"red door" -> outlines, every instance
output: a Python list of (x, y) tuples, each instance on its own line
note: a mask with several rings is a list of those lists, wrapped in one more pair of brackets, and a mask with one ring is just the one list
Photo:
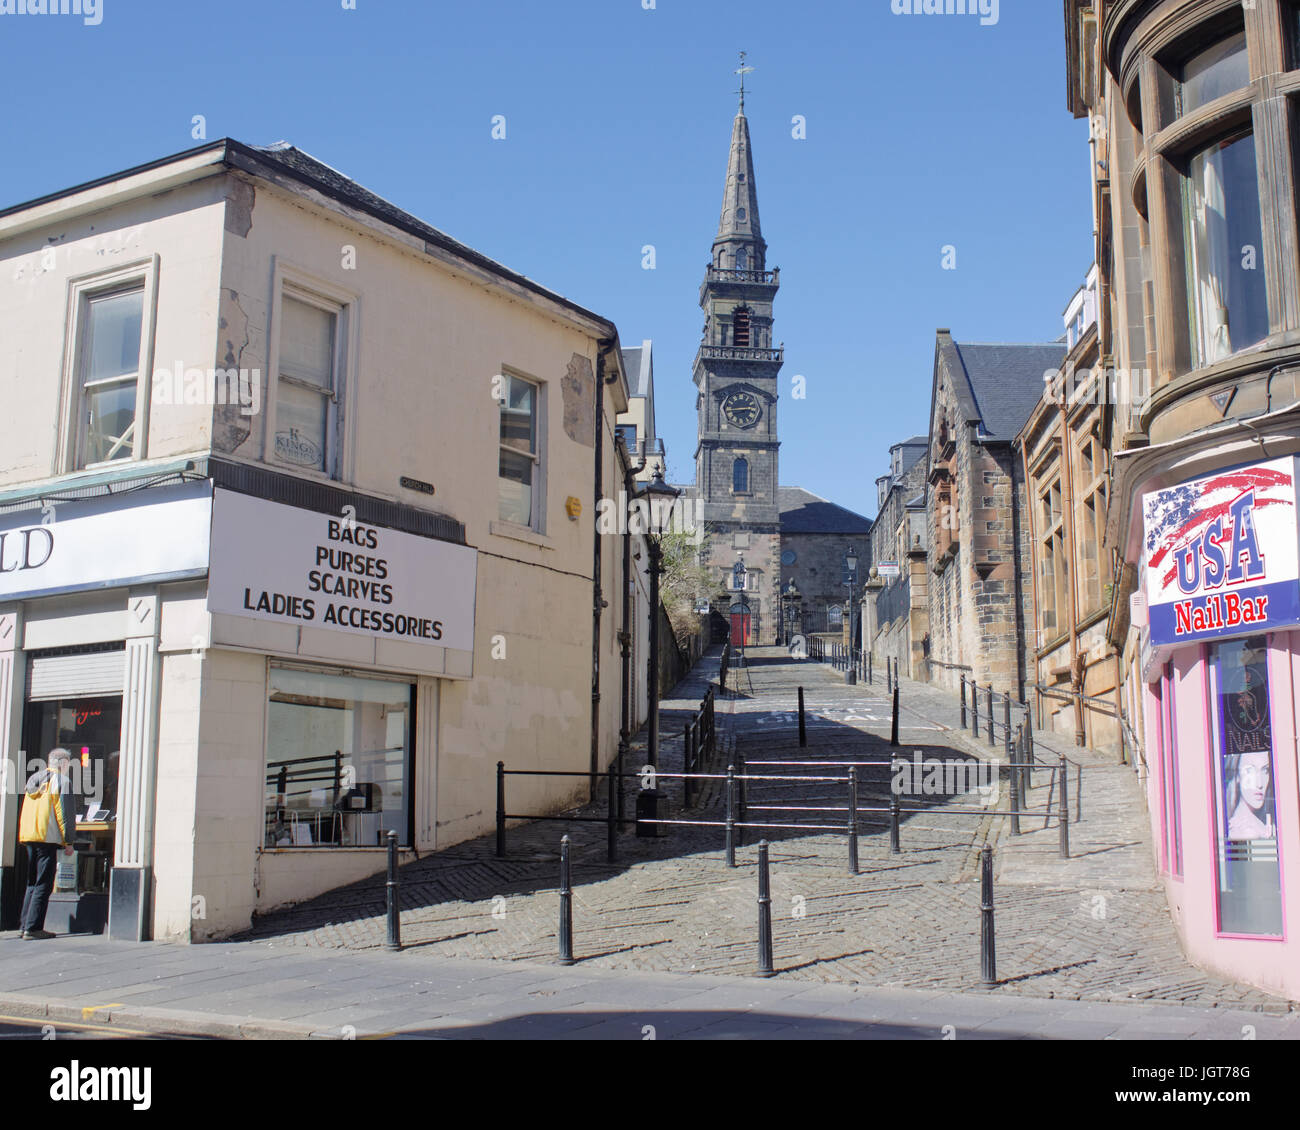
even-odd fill
[(748, 611), (731, 613), (731, 643), (733, 647), (746, 645), (749, 639), (751, 615)]

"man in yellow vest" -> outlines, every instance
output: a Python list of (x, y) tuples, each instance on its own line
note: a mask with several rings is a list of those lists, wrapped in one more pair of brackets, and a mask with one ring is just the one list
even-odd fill
[(20, 839), (28, 853), (28, 882), (20, 920), (20, 938), (27, 940), (47, 939), (55, 936), (44, 929), (46, 912), (55, 881), (58, 850), (62, 847), (66, 854), (72, 854), (75, 834), (75, 797), (70, 775), (71, 755), (67, 749), (57, 748), (48, 753), (47, 768), (34, 773), (27, 783), (20, 819)]

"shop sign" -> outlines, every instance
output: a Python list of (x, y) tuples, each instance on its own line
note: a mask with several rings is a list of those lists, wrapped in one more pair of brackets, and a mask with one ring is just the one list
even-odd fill
[(207, 481), (124, 493), (91, 500), (46, 503), (35, 522), (31, 509), (0, 516), (0, 601), (202, 576), (207, 570), (212, 487)]
[(1296, 459), (1289, 457), (1218, 472), (1143, 496), (1145, 572), (1151, 643), (1157, 646), (1269, 631), (1300, 624), (1300, 557), (1297, 522)]
[(213, 612), (468, 651), (473, 650), (477, 552), (468, 547), (362, 523), (351, 516), (322, 514), (217, 488), (213, 504), (212, 547), (208, 608)]

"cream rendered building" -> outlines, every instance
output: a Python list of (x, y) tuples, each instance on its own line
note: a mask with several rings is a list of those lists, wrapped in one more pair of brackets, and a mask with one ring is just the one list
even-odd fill
[(247, 927), (252, 914), (382, 870), (386, 832), (396, 830), (405, 858), (478, 836), (493, 827), (495, 766), (573, 770), (582, 776), (510, 778), (511, 811), (547, 811), (587, 796), (591, 777), (616, 755), (620, 731), (622, 545), (596, 532), (597, 501), (620, 490), (627, 459), (613, 432), (629, 392), (613, 324), (447, 237), (295, 148), (219, 141), (0, 212), (0, 690), (0, 745), (8, 764), (0, 820), (0, 911), (9, 926), (22, 895), (15, 828), (25, 762), (62, 743), (83, 763), (80, 850), (50, 908), (54, 928), (104, 929), (121, 938), (212, 939)]

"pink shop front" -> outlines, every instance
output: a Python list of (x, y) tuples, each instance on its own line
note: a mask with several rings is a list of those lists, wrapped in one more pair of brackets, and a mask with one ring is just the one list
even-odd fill
[(1157, 863), (1187, 955), (1206, 969), (1300, 1000), (1300, 780), (1297, 773), (1297, 700), (1300, 695), (1300, 533), (1297, 521), (1297, 456), (1236, 462), (1251, 451), (1232, 444), (1216, 458), (1204, 450), (1148, 463), (1131, 497), (1129, 559), (1138, 570), (1138, 586), (1131, 603), (1136, 641), (1129, 708), (1140, 706), (1147, 796)]

